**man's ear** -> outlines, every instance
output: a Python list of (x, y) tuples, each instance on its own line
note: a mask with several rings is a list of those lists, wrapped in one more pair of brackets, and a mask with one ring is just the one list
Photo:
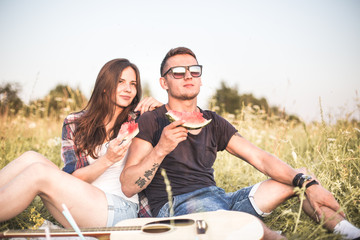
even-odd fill
[(165, 90), (168, 90), (167, 80), (163, 77), (162, 77), (159, 79), (161, 87)]

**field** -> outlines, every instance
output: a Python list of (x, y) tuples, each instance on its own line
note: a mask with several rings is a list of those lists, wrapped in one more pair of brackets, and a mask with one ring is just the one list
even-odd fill
[[(243, 136), (258, 146), (277, 156), (295, 168), (306, 167), (317, 176), (323, 186), (333, 193), (340, 203), (349, 221), (360, 227), (360, 122), (339, 121), (335, 124), (329, 124), (325, 122), (306, 124), (290, 122), (274, 117), (268, 117), (260, 111), (255, 111), (247, 108), (236, 117), (232, 115), (224, 115), (224, 117), (234, 124)], [(24, 152), (30, 150), (38, 151), (62, 168), (60, 157), (60, 139), (62, 123), (62, 118), (16, 117), (5, 117), (0, 118), (0, 169)], [(265, 220), (266, 224), (275, 230), (281, 231), (290, 239), (340, 239), (339, 236), (329, 233), (298, 210), (300, 206), (299, 199), (296, 197), (289, 200), (274, 211), (272, 215)], [(215, 165), (215, 175), (218, 185), (228, 191), (232, 191), (259, 182), (267, 178), (249, 165), (225, 152), (220, 152)], [(0, 224), (0, 231), (10, 228), (15, 229), (37, 228), (46, 219), (54, 222), (54, 220), (42, 205), (40, 200), (36, 198), (28, 209), (14, 219)]]

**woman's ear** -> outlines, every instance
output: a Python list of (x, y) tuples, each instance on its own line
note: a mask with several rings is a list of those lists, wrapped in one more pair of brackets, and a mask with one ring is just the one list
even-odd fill
[(161, 87), (165, 90), (168, 90), (168, 86), (167, 81), (164, 77), (162, 77), (159, 79)]

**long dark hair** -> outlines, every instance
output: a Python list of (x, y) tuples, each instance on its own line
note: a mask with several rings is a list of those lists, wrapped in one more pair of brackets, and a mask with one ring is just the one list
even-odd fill
[[(141, 99), (141, 91), (140, 74), (137, 66), (128, 60), (123, 58), (119, 58), (110, 61), (105, 64), (100, 71), (97, 77), (93, 91), (89, 101), (83, 110), (84, 114), (75, 121), (76, 127), (74, 140), (78, 153), (85, 151), (89, 155), (93, 158), (97, 158), (98, 157), (95, 151), (96, 147), (104, 143), (107, 137), (111, 139), (115, 138), (122, 124), (128, 120), (129, 113), (134, 109)], [(123, 111), (118, 116), (112, 129), (106, 132), (104, 121), (106, 118), (109, 122), (115, 114), (116, 104), (113, 99), (114, 98), (118, 82), (123, 71), (126, 67), (130, 67), (136, 72), (136, 88), (137, 92), (131, 104), (123, 109)]]

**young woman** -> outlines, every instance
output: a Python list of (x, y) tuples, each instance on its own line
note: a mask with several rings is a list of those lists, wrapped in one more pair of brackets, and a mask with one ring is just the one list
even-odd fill
[(141, 101), (141, 88), (139, 71), (137, 67), (126, 59), (115, 59), (105, 64), (98, 75), (91, 98), (84, 110), (70, 115), (65, 119), (62, 134), (62, 158), (65, 165), (62, 171), (53, 163), (40, 154), (30, 151), (25, 153), (10, 163), (0, 171), (0, 222), (13, 218), (24, 210), (31, 203), (35, 196), (40, 196), (44, 204), (57, 221), (65, 227), (71, 227), (62, 213), (62, 204), (65, 204), (73, 216), (79, 227), (94, 227), (113, 226), (120, 220), (137, 217), (138, 205), (138, 196), (127, 198), (122, 192), (119, 177), (124, 165), (124, 158), (131, 141), (122, 141), (125, 136), (117, 136), (121, 125), (127, 121), (132, 112), (137, 111), (141, 113), (155, 108), (163, 104), (152, 98), (147, 98)]

